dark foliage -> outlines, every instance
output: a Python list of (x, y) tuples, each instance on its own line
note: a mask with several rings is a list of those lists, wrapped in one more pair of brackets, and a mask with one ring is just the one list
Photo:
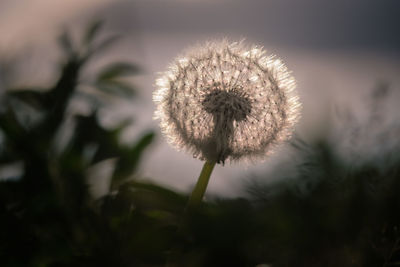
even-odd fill
[[(292, 180), (271, 185), (255, 185), (248, 188), (250, 197), (246, 199), (217, 199), (183, 215), (187, 196), (153, 184), (138, 182), (135, 173), (142, 155), (154, 137), (153, 133), (146, 134), (132, 144), (120, 144), (119, 135), (126, 125), (110, 129), (101, 126), (97, 117), (97, 106), (87, 101), (92, 109), (91, 115), (77, 115), (69, 111), (69, 105), (79, 94), (79, 76), (92, 57), (115, 40), (113, 36), (101, 42), (95, 42), (101, 23), (95, 23), (88, 29), (79, 46), (75, 47), (67, 32), (61, 36), (60, 43), (67, 56), (58, 81), (47, 90), (7, 90), (0, 114), (0, 166), (14, 166), (22, 173), (16, 177), (6, 177), (0, 181), (0, 265), (6, 266), (164, 266), (168, 260), (173, 266), (255, 266), (262, 263), (271, 266), (400, 266), (400, 160), (392, 155), (385, 168), (372, 164), (352, 166), (344, 163), (335, 153), (332, 144), (324, 139), (313, 144), (307, 144), (299, 140), (292, 144), (304, 157)], [(121, 76), (137, 73), (139, 67), (126, 63), (115, 63), (99, 71), (93, 86), (102, 92), (132, 97), (134, 90)], [(88, 183), (88, 169), (108, 159), (117, 159), (111, 180), (109, 193), (100, 198), (93, 198)], [(57, 142), (57, 137), (70, 118), (75, 122), (72, 136), (64, 147)]]

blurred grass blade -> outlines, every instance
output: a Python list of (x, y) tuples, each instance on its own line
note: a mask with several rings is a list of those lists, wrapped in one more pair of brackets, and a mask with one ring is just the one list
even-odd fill
[(130, 175), (136, 170), (140, 160), (144, 151), (152, 142), (155, 136), (153, 132), (149, 132), (142, 137), (131, 149), (125, 151), (125, 155), (120, 157), (113, 175), (112, 185), (115, 186), (121, 183), (122, 180), (125, 179), (130, 178)]
[(58, 43), (67, 56), (70, 57), (74, 55), (75, 51), (72, 41), (71, 37), (68, 31), (65, 29), (59, 37), (58, 39)]
[(133, 89), (132, 85), (126, 82), (115, 80), (108, 80), (110, 81), (105, 81), (98, 84), (97, 84), (96, 88), (106, 93), (113, 95), (117, 95), (124, 98), (129, 98), (133, 97), (136, 93), (134, 87)]
[(120, 62), (118, 63), (112, 64), (104, 68), (104, 70), (100, 72), (100, 73), (97, 80), (100, 81), (115, 79), (119, 77), (126, 76), (139, 73), (140, 70), (139, 67), (133, 64)]
[(43, 93), (43, 89), (29, 88), (31, 89), (27, 89), (19, 90), (21, 89), (9, 91), (8, 94), (9, 96), (14, 97), (21, 101), (22, 101), (27, 104), (34, 108), (38, 109), (42, 109), (46, 107), (46, 93)]
[(88, 27), (86, 33), (84, 37), (84, 41), (86, 45), (90, 45), (93, 41), (96, 36), (101, 29), (104, 24), (104, 21), (100, 20), (96, 20)]

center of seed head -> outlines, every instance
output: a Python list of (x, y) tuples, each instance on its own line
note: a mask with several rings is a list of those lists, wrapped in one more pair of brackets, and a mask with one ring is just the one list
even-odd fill
[(245, 93), (241, 92), (238, 88), (230, 90), (223, 90), (220, 86), (216, 86), (207, 94), (206, 94), (202, 102), (203, 107), (206, 111), (214, 116), (214, 118), (219, 118), (222, 116), (225, 120), (229, 121), (233, 120), (237, 121), (241, 121), (245, 119), (250, 114), (251, 110), (251, 104), (250, 100)]

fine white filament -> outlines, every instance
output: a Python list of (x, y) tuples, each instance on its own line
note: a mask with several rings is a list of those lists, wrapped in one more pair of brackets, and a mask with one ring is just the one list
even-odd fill
[(153, 99), (158, 106), (154, 117), (161, 120), (161, 130), (172, 145), (179, 149), (183, 149), (201, 159), (219, 163), (227, 161), (246, 161), (263, 158), (272, 152), (274, 146), (289, 138), (299, 117), (301, 106), (298, 96), (295, 90), (295, 80), (282, 62), (274, 56), (268, 56), (261, 46), (246, 47), (242, 42), (229, 43), (226, 39), (218, 42), (209, 42), (202, 46), (195, 47), (189, 50), (182, 56), (177, 58), (169, 67), (156, 81), (157, 90), (153, 93)]

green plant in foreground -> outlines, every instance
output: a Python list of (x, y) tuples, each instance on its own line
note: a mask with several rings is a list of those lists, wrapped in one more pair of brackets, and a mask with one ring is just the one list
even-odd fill
[[(63, 54), (59, 77), (55, 84), (41, 90), (34, 88), (11, 88), (6, 84), (7, 90), (2, 97), (2, 104), (0, 112), (0, 172), (2, 176), (0, 182), (0, 266), (114, 266), (131, 266), (142, 262), (148, 255), (149, 246), (155, 251), (163, 250), (163, 237), (158, 238), (153, 234), (155, 243), (160, 239), (160, 248), (139, 239), (138, 232), (150, 233), (155, 227), (149, 216), (139, 212), (132, 215), (131, 202), (135, 199), (137, 211), (141, 209), (141, 199), (152, 186), (146, 186), (133, 180), (142, 155), (155, 136), (150, 131), (134, 142), (127, 144), (120, 143), (120, 134), (124, 130), (126, 122), (111, 128), (104, 127), (99, 121), (97, 111), (107, 107), (108, 102), (100, 99), (134, 96), (134, 88), (126, 80), (127, 76), (138, 73), (137, 66), (124, 62), (111, 63), (88, 74), (88, 64), (114, 41), (116, 37), (99, 38), (98, 34), (102, 23), (93, 23), (86, 31), (81, 41), (73, 40), (66, 31), (59, 39)], [(96, 184), (101, 177), (90, 170), (105, 164), (111, 160), (116, 163), (110, 175), (109, 185), (101, 198), (95, 198), (91, 193), (89, 178)], [(79, 114), (73, 107), (77, 100), (88, 106), (89, 114)], [(161, 256), (155, 256), (151, 261), (162, 261)], [(94, 77), (87, 84), (88, 76)], [(132, 194), (133, 189), (138, 196)], [(65, 136), (66, 131), (71, 133)]]

